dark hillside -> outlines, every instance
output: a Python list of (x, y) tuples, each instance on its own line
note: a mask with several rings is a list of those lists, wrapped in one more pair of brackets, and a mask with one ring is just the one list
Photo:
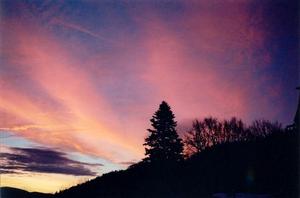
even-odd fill
[(229, 143), (219, 145), (209, 148), (181, 163), (177, 164), (164, 163), (152, 164), (141, 162), (132, 166), (126, 170), (113, 172), (104, 175), (86, 183), (70, 188), (54, 196), (59, 198), (72, 197), (212, 197), (213, 193), (222, 192), (233, 194), (241, 192), (248, 193), (260, 193), (272, 195), (272, 197), (298, 197), (298, 133), (292, 132), (273, 134), (263, 139), (259, 139), (254, 141)]
[(15, 188), (7, 187), (1, 187), (0, 190), (0, 197), (3, 198), (44, 198), (53, 197), (51, 196), (53, 195), (49, 194), (34, 192), (27, 192), (27, 191)]

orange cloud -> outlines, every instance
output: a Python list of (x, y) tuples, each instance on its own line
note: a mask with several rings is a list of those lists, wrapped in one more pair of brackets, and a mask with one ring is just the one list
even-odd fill
[[(22, 54), (22, 57), (15, 57), (14, 61), (19, 64), (18, 72), (22, 72), (41, 87), (43, 91), (53, 100), (60, 104), (66, 112), (55, 112), (51, 109), (44, 109), (44, 105), (37, 104), (32, 100), (32, 96), (18, 92), (18, 87), (13, 87), (6, 89), (2, 92), (3, 96), (0, 101), (0, 107), (6, 111), (32, 123), (37, 127), (20, 131), (20, 126), (17, 131), (17, 126), (9, 129), (12, 131), (16, 131), (28, 138), (41, 143), (46, 143), (53, 146), (77, 150), (78, 151), (103, 157), (112, 160), (117, 158), (127, 160), (132, 156), (140, 156), (140, 150), (136, 148), (130, 139), (126, 141), (113, 125), (113, 121), (116, 120), (110, 106), (96, 89), (90, 80), (89, 75), (75, 59), (71, 57), (68, 51), (54, 38), (45, 34), (33, 34), (20, 26), (18, 30), (19, 42), (13, 46), (17, 49), (16, 54)], [(68, 116), (60, 120), (60, 113)], [(9, 86), (9, 82), (5, 82), (7, 87)], [(40, 29), (35, 30), (40, 32)]]

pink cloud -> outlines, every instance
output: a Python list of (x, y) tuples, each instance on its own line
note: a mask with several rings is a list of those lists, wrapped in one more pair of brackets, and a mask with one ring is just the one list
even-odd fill
[[(50, 19), (47, 28), (29, 20), (23, 23), (13, 20), (5, 22), (3, 54), (7, 59), (13, 74), (0, 82), (5, 87), (1, 93), (0, 102), (1, 111), (8, 115), (6, 122), (1, 122), (1, 126), (27, 138), (46, 145), (103, 157), (115, 161), (126, 161), (143, 158), (143, 143), (150, 117), (162, 100), (168, 101), (173, 109), (178, 121), (187, 120), (211, 115), (223, 118), (233, 116), (241, 117), (248, 121), (252, 120), (254, 112), (264, 112), (264, 117), (274, 117), (278, 112), (270, 111), (269, 94), (276, 95), (281, 88), (268, 90), (266, 95), (256, 90), (265, 82), (267, 76), (259, 77), (254, 72), (273, 61), (265, 47), (266, 32), (262, 26), (260, 11), (252, 15), (247, 11), (247, 1), (240, 3), (230, 3), (219, 6), (215, 3), (203, 3), (187, 4), (182, 16), (178, 17), (176, 23), (170, 23), (150, 9), (141, 16), (135, 9), (131, 16), (140, 31), (138, 36), (119, 35), (109, 50), (91, 48), (95, 38), (111, 41), (111, 38), (102, 37), (100, 32), (92, 32), (90, 27), (75, 23), (68, 23), (54, 18)], [(64, 31), (70, 32), (78, 31), (93, 37), (92, 42), (85, 43), (72, 38), (63, 37), (52, 30), (52, 26), (62, 26)], [(22, 87), (17, 84), (26, 84), (30, 81), (37, 87)], [(25, 82), (15, 82), (18, 76), (24, 77)], [(70, 44), (71, 40), (81, 45)], [(258, 108), (254, 111), (250, 106)], [(259, 51), (260, 55), (255, 55)]]
[(261, 13), (259, 9), (255, 14), (249, 12), (249, 2), (231, 3), (220, 5), (216, 3), (202, 2), (187, 5), (185, 12), (175, 25), (150, 13), (144, 20), (139, 18), (138, 21), (144, 31), (144, 44), (148, 53), (147, 63), (148, 67), (144, 76), (145, 80), (154, 86), (157, 92), (153, 94), (157, 102), (164, 99), (170, 102), (174, 107), (179, 119), (195, 118), (210, 115), (221, 117), (239, 116), (249, 121), (253, 119), (251, 106), (259, 106), (264, 109), (264, 117), (274, 117), (277, 113), (269, 110), (270, 104), (264, 102), (269, 100), (269, 96), (259, 92), (257, 88), (262, 86), (266, 77), (258, 78), (256, 70), (265, 68), (271, 61), (270, 53), (265, 49), (266, 37), (266, 31), (262, 25)]
[[(117, 157), (126, 160), (130, 155), (137, 156), (141, 152), (132, 144), (131, 140), (123, 141), (125, 137), (118, 133), (114, 125), (115, 117), (114, 112), (111, 111), (110, 106), (96, 89), (89, 78), (89, 74), (82, 68), (78, 67), (78, 63), (75, 58), (71, 58), (69, 52), (54, 38), (40, 32), (33, 34), (21, 26), (18, 30), (19, 42), (15, 43), (16, 54), (22, 54), (22, 57), (14, 57), (14, 61), (19, 64), (18, 70), (38, 84), (49, 96), (60, 104), (68, 112), (53, 112), (51, 109), (46, 109), (32, 101), (32, 96), (23, 94), (18, 92), (18, 87), (13, 87), (5, 89), (1, 98), (1, 108), (19, 117), (37, 125), (37, 129), (24, 130), (18, 133), (23, 135), (28, 138), (39, 142), (70, 149), (74, 149), (81, 152), (101, 156), (112, 160)], [(62, 120), (58, 119), (60, 113), (68, 114), (67, 119)], [(42, 30), (36, 29), (37, 32)]]

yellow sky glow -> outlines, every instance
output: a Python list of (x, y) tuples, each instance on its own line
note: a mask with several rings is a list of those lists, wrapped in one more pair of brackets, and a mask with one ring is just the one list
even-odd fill
[(75, 176), (59, 174), (54, 174), (36, 173), (33, 173), (29, 174), (1, 174), (0, 186), (2, 187), (6, 186), (24, 189), (30, 192), (35, 192), (54, 193), (60, 190), (62, 190), (77, 184), (85, 181), (91, 178), (92, 177), (82, 176)]

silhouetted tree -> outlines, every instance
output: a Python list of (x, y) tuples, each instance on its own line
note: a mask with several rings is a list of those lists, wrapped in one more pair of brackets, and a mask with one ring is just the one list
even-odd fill
[(203, 128), (203, 123), (198, 120), (195, 120), (193, 123), (193, 128), (186, 133), (184, 141), (185, 147), (185, 153), (188, 157), (189, 156), (195, 153), (198, 153), (206, 147), (207, 143), (207, 139), (205, 136)]
[(273, 123), (267, 120), (261, 119), (263, 120), (257, 120), (253, 121), (251, 125), (249, 126), (249, 130), (251, 134), (254, 138), (258, 138), (265, 137), (274, 133), (282, 132), (283, 130), (281, 124), (277, 122), (273, 122)]
[(217, 118), (210, 117), (203, 119), (203, 129), (207, 135), (207, 147), (218, 144), (221, 141), (220, 136), (221, 138), (221, 133), (222, 125), (218, 120)]
[(191, 130), (186, 133), (184, 141), (185, 145), (185, 153), (188, 157), (189, 156), (195, 153), (198, 153), (206, 148), (217, 144), (222, 142), (222, 128), (222, 123), (217, 120), (219, 119), (211, 117), (207, 117), (209, 118), (204, 118), (202, 121), (196, 120), (193, 122), (193, 126)]
[(241, 119), (238, 119), (234, 117), (228, 120), (219, 121), (217, 118), (209, 117), (202, 120), (195, 120), (193, 123), (193, 128), (186, 133), (184, 141), (185, 145), (185, 155), (190, 156), (196, 153), (198, 153), (207, 148), (215, 145), (227, 142), (234, 142), (249, 141), (268, 136), (275, 133), (283, 132), (281, 125), (277, 122), (271, 122), (267, 120), (254, 120), (250, 126), (246, 126)]
[(170, 107), (164, 100), (160, 105), (158, 110), (154, 114), (150, 120), (151, 121), (152, 129), (147, 129), (150, 133), (148, 137), (145, 140), (144, 146), (145, 146), (145, 152), (146, 158), (143, 160), (149, 162), (160, 161), (178, 161), (182, 160), (183, 146), (182, 140), (179, 137), (175, 129), (177, 125), (176, 121), (173, 121), (175, 117)]
[(248, 140), (248, 135), (246, 134), (250, 132), (246, 129), (246, 127), (244, 123), (243, 123), (241, 119), (237, 119), (236, 117), (233, 117), (229, 120), (224, 120), (222, 124), (223, 131), (224, 137), (223, 142), (232, 142), (237, 141)]

